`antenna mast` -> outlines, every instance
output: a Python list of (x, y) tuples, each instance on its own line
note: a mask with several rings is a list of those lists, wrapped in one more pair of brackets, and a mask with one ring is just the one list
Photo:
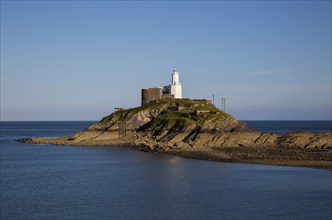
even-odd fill
[(226, 102), (225, 103), (225, 98), (222, 98), (221, 101), (221, 107), (224, 112), (225, 112)]

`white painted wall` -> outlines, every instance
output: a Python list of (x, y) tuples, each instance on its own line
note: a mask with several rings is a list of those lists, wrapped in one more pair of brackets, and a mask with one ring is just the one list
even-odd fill
[(178, 83), (174, 85), (171, 85), (171, 94), (175, 95), (174, 96), (174, 98), (182, 98), (182, 88), (181, 83)]
[(179, 80), (179, 73), (176, 69), (175, 67), (174, 67), (172, 75), (171, 93), (172, 94), (174, 95), (174, 98), (182, 98), (182, 88), (181, 84)]

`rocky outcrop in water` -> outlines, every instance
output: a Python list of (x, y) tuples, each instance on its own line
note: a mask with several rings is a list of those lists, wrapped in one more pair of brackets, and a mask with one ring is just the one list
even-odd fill
[[(171, 153), (192, 158), (209, 159), (213, 160), (247, 162), (253, 162), (257, 163), (265, 161), (265, 163), (280, 162), (276, 164), (287, 164), (291, 161), (308, 161), (303, 164), (312, 164), (312, 160), (318, 162), (320, 167), (332, 167), (332, 155), (323, 150), (332, 147), (332, 133), (322, 133), (294, 132), (285, 134), (261, 133), (244, 123), (238, 121), (230, 115), (218, 109), (213, 105), (203, 100), (175, 99), (156, 100), (141, 107), (117, 111), (110, 115), (105, 117), (99, 122), (80, 132), (66, 137), (58, 138), (44, 138), (22, 139), (18, 141), (29, 143), (46, 143), (60, 145), (79, 145), (125, 146), (146, 151)], [(297, 162), (293, 165), (303, 165)]]

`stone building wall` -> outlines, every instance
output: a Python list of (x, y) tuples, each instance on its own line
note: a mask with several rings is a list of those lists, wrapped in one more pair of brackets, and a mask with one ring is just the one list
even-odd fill
[(172, 94), (163, 94), (162, 98), (164, 99), (167, 98), (174, 98), (174, 95)]
[(155, 88), (142, 89), (142, 96), (141, 105), (147, 104), (148, 103), (154, 100), (162, 99), (163, 93), (163, 88), (159, 87)]

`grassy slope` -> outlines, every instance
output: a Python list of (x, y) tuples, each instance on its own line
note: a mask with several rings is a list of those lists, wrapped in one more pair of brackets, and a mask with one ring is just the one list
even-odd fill
[[(161, 108), (165, 106), (170, 107), (180, 106), (184, 109), (177, 111), (165, 110), (160, 113), (157, 117), (153, 118), (149, 125), (150, 128), (170, 128), (175, 126), (180, 126), (185, 127), (192, 124), (203, 125), (207, 120), (211, 121), (223, 119), (224, 120), (232, 116), (222, 111), (221, 111), (212, 104), (203, 104), (198, 101), (191, 100), (187, 99), (164, 99), (154, 101), (140, 107), (122, 110), (117, 111), (110, 115), (103, 118), (100, 122), (101, 124), (105, 124), (112, 120), (118, 123), (122, 123), (127, 121), (134, 115), (140, 112), (140, 111), (149, 110), (153, 111), (153, 109)], [(194, 111), (201, 110), (210, 111), (205, 113), (198, 115)]]

